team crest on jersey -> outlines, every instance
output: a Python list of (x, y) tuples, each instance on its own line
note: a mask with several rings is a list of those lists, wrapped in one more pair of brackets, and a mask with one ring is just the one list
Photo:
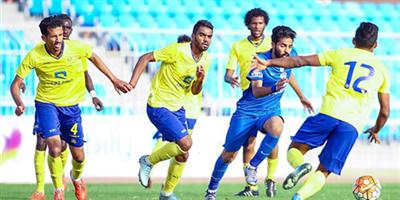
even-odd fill
[(194, 77), (192, 76), (186, 76), (185, 78), (184, 76), (183, 82), (186, 82), (184, 83), (189, 84), (193, 81)]
[(58, 78), (62, 79), (66, 79), (67, 75), (67, 72), (65, 71), (58, 71), (60, 72), (55, 72), (55, 77)]

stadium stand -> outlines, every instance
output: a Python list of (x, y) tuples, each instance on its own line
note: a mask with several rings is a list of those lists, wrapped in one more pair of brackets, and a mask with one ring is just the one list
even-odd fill
[[(296, 50), (301, 54), (307, 54), (329, 49), (351, 46), (351, 40), (355, 28), (362, 21), (368, 20), (377, 24), (380, 28), (380, 35), (379, 46), (376, 50), (377, 55), (383, 58), (392, 71), (392, 85), (400, 85), (400, 81), (397, 77), (400, 73), (400, 45), (399, 41), (400, 23), (400, 3), (346, 2), (333, 1), (329, 3), (322, 1), (298, 1), (294, 0), (278, 1), (209, 0), (207, 1), (195, 0), (186, 1), (180, 0), (31, 0), (26, 4), (25, 12), (32, 16), (45, 16), (49, 14), (67, 13), (73, 18), (76, 25), (89, 28), (83, 30), (101, 30), (99, 33), (102, 47), (107, 50), (120, 51), (125, 57), (128, 66), (138, 58), (131, 55), (140, 55), (145, 52), (159, 48), (170, 42), (175, 41), (176, 36), (183, 33), (190, 34), (190, 29), (194, 22), (202, 18), (209, 19), (214, 25), (216, 30), (210, 51), (213, 56), (213, 65), (209, 72), (204, 88), (205, 106), (211, 106), (217, 115), (230, 115), (234, 110), (234, 102), (241, 94), (240, 90), (232, 90), (229, 85), (222, 81), (228, 54), (233, 42), (243, 37), (246, 33), (246, 28), (243, 23), (243, 17), (246, 11), (254, 7), (261, 7), (269, 12), (271, 19), (266, 34), (275, 26), (281, 24), (290, 26), (299, 33), (295, 43)], [(1, 61), (0, 76), (0, 98), (11, 101), (8, 90), (16, 68), (25, 54), (34, 44), (25, 39), (25, 30), (10, 30), (0, 29), (0, 57)], [(305, 94), (312, 99), (320, 99), (324, 92), (325, 83), (329, 74), (328, 69), (318, 69), (304, 68), (295, 72), (299, 83)], [(305, 117), (306, 115), (297, 103), (297, 98), (293, 90), (288, 90), (285, 99), (290, 106), (283, 105), (285, 115)], [(398, 105), (400, 100), (400, 91), (392, 87), (392, 102), (396, 102), (391, 115), (396, 119), (400, 119), (400, 109)], [(383, 131), (386, 138), (400, 140), (400, 132), (398, 124), (385, 127)], [(33, 99), (36, 82), (32, 73), (25, 82), (30, 86), (25, 95)], [(125, 113), (119, 105), (110, 105), (101, 114), (105, 115)], [(13, 104), (0, 105), (0, 115), (8, 115), (13, 113)], [(101, 98), (107, 96), (108, 87), (101, 84), (95, 84), (96, 90)], [(94, 114), (95, 110), (88, 104), (84, 104), (82, 110), (83, 114)], [(28, 106), (26, 115), (33, 114), (33, 106)], [(153, 74), (157, 66), (149, 68), (148, 74)]]

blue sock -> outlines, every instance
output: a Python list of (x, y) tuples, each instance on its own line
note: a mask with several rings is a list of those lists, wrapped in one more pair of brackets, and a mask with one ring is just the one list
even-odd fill
[(212, 173), (212, 174), (208, 187), (209, 190), (217, 190), (219, 183), (223, 176), (229, 164), (228, 163), (224, 163), (221, 156), (219, 156), (215, 164), (214, 169)]
[(274, 136), (269, 133), (266, 133), (257, 151), (257, 152), (250, 162), (250, 165), (254, 167), (258, 167), (258, 166), (270, 153), (274, 147), (275, 147), (279, 140), (279, 136)]

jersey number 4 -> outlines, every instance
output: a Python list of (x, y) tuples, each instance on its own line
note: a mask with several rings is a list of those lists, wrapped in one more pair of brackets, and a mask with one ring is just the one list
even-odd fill
[[(357, 86), (361, 83), (359, 82), (365, 81), (370, 79), (374, 76), (375, 72), (374, 68), (372, 66), (362, 63), (360, 66), (369, 70), (369, 74), (366, 76), (361, 76), (357, 78), (356, 79), (353, 84), (352, 87), (354, 91), (365, 94), (366, 92), (367, 94), (367, 90), (360, 88)], [(349, 65), (349, 69), (348, 73), (344, 87), (345, 87), (347, 90), (350, 86), (355, 66), (356, 68), (357, 62), (355, 61), (352, 61), (344, 63), (345, 65)]]

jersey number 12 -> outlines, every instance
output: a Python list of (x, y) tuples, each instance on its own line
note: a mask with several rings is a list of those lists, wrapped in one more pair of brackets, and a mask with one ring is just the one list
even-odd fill
[[(353, 84), (352, 87), (354, 91), (359, 92), (364, 94), (367, 93), (367, 90), (360, 88), (357, 86), (361, 83), (359, 82), (365, 81), (371, 79), (374, 75), (375, 71), (373, 67), (369, 65), (362, 63), (360, 66), (369, 70), (369, 74), (366, 76), (361, 76), (357, 78), (356, 79)], [(356, 61), (352, 61), (344, 63), (345, 65), (349, 65), (349, 69), (348, 73), (344, 87), (347, 89), (351, 86), (350, 85), (352, 78), (353, 73), (357, 63)]]

